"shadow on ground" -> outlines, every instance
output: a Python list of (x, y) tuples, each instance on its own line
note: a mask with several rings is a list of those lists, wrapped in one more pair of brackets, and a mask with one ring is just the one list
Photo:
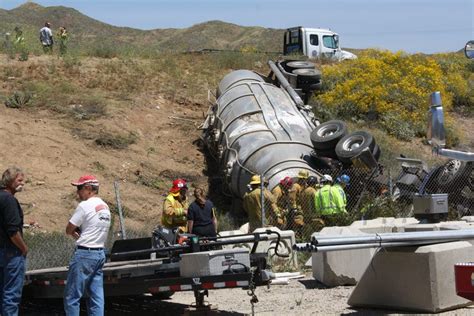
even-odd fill
[[(174, 303), (164, 300), (160, 300), (147, 296), (140, 296), (138, 297), (118, 297), (106, 299), (105, 314), (108, 315), (158, 315), (162, 316), (173, 315), (183, 315), (189, 307), (189, 305)], [(22, 301), (20, 309), (20, 315), (34, 316), (47, 315), (64, 315), (63, 304), (62, 299), (26, 299)], [(220, 311), (212, 311), (212, 315), (235, 316), (240, 316), (245, 314), (234, 312)], [(85, 302), (81, 302), (81, 315), (87, 315)]]

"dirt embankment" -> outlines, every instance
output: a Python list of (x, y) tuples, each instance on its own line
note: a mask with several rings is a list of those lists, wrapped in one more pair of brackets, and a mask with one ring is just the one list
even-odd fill
[[(93, 120), (82, 120), (43, 108), (35, 108), (27, 107), (20, 109), (7, 108), (2, 101), (0, 105), (0, 168), (3, 172), (9, 165), (17, 165), (25, 169), (27, 177), (25, 191), (17, 195), (25, 211), (25, 223), (36, 222), (44, 230), (63, 230), (76, 204), (74, 188), (69, 183), (83, 174), (91, 173), (97, 175), (102, 185), (100, 195), (110, 203), (115, 205), (114, 181), (119, 180), (120, 192), (128, 227), (140, 226), (145, 223), (151, 226), (158, 224), (163, 197), (171, 185), (171, 181), (177, 177), (184, 177), (194, 184), (207, 186), (207, 177), (204, 176), (205, 158), (194, 143), (199, 137), (200, 133), (196, 127), (203, 121), (202, 113), (207, 110), (207, 106), (178, 104), (150, 91), (149, 93), (128, 96), (128, 100), (115, 107), (109, 105), (105, 114)], [(96, 139), (104, 135), (133, 135), (135, 141), (124, 149), (115, 149), (96, 145)], [(0, 95), (8, 96), (21, 87), (25, 77), (10, 76), (0, 87)], [(27, 61), (30, 65), (18, 63), (18, 67), (31, 67), (44, 61), (44, 57)], [(0, 54), (0, 63), (9, 63), (9, 67), (17, 67)], [(81, 105), (63, 104), (65, 108)]]

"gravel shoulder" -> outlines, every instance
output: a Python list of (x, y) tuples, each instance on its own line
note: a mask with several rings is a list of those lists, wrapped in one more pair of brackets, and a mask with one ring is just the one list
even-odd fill
[[(331, 288), (327, 288), (308, 275), (304, 279), (290, 280), (289, 285), (275, 285), (268, 287), (258, 287), (255, 292), (259, 300), (255, 307), (255, 315), (296, 315), (300, 316), (313, 315), (412, 315), (415, 313), (402, 311), (373, 309), (356, 309), (346, 304), (354, 286), (342, 286)], [(113, 298), (106, 301), (106, 315), (185, 315), (187, 308), (195, 302), (193, 292), (187, 291), (175, 293), (169, 300), (159, 300), (150, 296)], [(206, 302), (217, 308), (213, 313), (201, 314), (192, 313), (188, 315), (251, 315), (250, 297), (245, 290), (238, 289), (209, 290), (209, 297), (204, 298)], [(40, 300), (36, 301), (23, 301), (20, 315), (64, 315), (62, 307), (62, 300)], [(474, 315), (474, 305), (466, 308), (446, 312), (438, 314), (447, 316), (462, 315)], [(80, 304), (84, 308), (82, 314), (86, 315), (85, 304)], [(415, 315), (425, 315), (419, 313)]]

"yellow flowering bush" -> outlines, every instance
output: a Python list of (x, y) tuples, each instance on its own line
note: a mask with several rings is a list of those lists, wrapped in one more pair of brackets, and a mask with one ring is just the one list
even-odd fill
[(461, 78), (453, 74), (447, 79), (443, 72), (443, 68), (435, 58), (419, 54), (410, 55), (403, 52), (392, 53), (388, 51), (372, 50), (367, 50), (359, 54), (359, 58), (355, 60), (325, 65), (322, 66), (323, 78), (323, 90), (314, 100), (318, 108), (324, 108), (338, 118), (369, 121), (376, 121), (379, 126), (401, 139), (408, 139), (418, 134), (423, 134), (426, 127), (426, 120), (430, 94), (435, 91), (441, 92), (444, 107), (448, 112), (452, 105), (453, 89), (445, 83), (448, 81), (457, 87), (462, 82)]

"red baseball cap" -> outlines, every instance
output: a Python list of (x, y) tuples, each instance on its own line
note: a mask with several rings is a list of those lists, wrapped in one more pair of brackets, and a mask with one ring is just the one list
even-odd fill
[(94, 186), (99, 186), (99, 182), (95, 176), (91, 175), (84, 175), (80, 177), (78, 181), (70, 183), (74, 186), (78, 186), (88, 184)]

